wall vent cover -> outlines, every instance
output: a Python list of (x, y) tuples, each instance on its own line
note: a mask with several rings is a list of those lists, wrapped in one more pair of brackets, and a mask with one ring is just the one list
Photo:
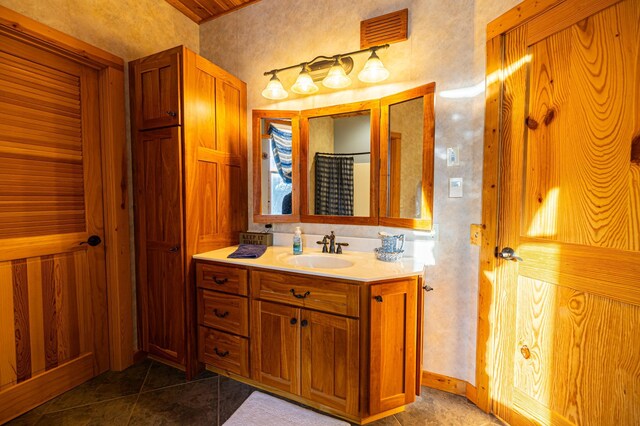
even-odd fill
[(362, 21), (360, 31), (360, 44), (362, 49), (377, 45), (402, 41), (407, 40), (408, 36), (408, 9), (405, 9)]

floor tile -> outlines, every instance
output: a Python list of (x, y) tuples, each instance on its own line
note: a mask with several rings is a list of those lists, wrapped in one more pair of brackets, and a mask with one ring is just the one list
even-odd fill
[(42, 416), (36, 424), (41, 425), (53, 426), (60, 425), (126, 425), (139, 395), (132, 395), (130, 396), (92, 404), (56, 412), (49, 413)]
[(48, 406), (51, 402), (47, 402), (31, 410), (19, 417), (7, 423), (6, 422), (6, 426), (28, 426), (35, 425), (40, 418), (47, 410)]
[(219, 387), (220, 396), (219, 400), (220, 424), (221, 425), (236, 411), (255, 389), (251, 386), (221, 376), (220, 379), (220, 389)]
[(429, 388), (422, 387), (422, 395), (416, 398), (415, 402), (406, 407), (405, 411), (394, 415), (402, 426), (421, 426), (434, 425), (461, 426), (472, 425), (476, 426), (501, 425), (503, 424), (494, 417), (481, 411), (464, 397)]
[(59, 411), (65, 409), (135, 394), (139, 392), (143, 384), (152, 361), (146, 360), (142, 362), (132, 366), (121, 372), (108, 371), (61, 395), (53, 400), (48, 407), (47, 412)]
[(153, 361), (150, 367), (141, 392), (144, 392), (170, 386), (186, 383), (186, 376), (184, 372), (169, 366)]
[(173, 424), (190, 425), (206, 425), (211, 426), (217, 424), (217, 398), (218, 378), (216, 377), (165, 388), (140, 394), (138, 401), (134, 408), (130, 423), (132, 425), (169, 425)]

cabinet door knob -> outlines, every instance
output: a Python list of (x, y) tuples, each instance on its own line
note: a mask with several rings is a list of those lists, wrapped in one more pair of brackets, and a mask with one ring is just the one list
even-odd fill
[(290, 324), (293, 325), (297, 324), (297, 319), (295, 318), (291, 318), (290, 320)]
[(303, 294), (296, 294), (295, 289), (291, 288), (290, 291), (294, 297), (298, 298), (299, 299), (303, 299), (310, 295), (311, 294), (310, 291), (307, 291)]
[(382, 296), (378, 295), (374, 297), (375, 300), (380, 303), (384, 301), (383, 300)]
[(301, 327), (306, 327), (308, 325), (308, 321), (306, 320), (302, 320), (301, 323)]
[(169, 111), (165, 112), (168, 113), (166, 114), (172, 117), (176, 117), (177, 115), (177, 113), (173, 111)]
[(213, 311), (215, 316), (219, 318), (224, 318), (228, 316), (229, 312), (227, 311), (220, 313), (215, 307)]
[(527, 345), (523, 345), (520, 349), (520, 351), (524, 359), (529, 359), (531, 355), (530, 350)]
[(219, 357), (225, 357), (229, 355), (229, 350), (222, 352), (216, 347), (215, 346), (214, 351)]

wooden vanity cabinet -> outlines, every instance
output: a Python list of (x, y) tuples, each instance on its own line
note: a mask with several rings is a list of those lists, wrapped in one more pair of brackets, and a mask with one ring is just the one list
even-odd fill
[[(239, 373), (218, 362), (215, 356), (200, 357), (212, 370), (358, 423), (365, 423), (401, 410), (414, 400), (420, 375), (418, 358), (421, 351), (418, 342), (419, 281), (417, 276), (370, 283), (321, 277), (247, 267), (240, 268), (226, 264), (198, 260), (198, 285), (202, 286), (205, 270), (214, 271), (220, 287), (228, 284), (237, 287), (231, 280), (225, 282), (219, 277), (235, 277), (240, 271), (248, 273), (249, 329), (248, 333), (250, 374)], [(212, 343), (201, 337), (200, 348), (211, 347)]]
[[(237, 244), (239, 232), (247, 229), (246, 85), (240, 80), (184, 47), (180, 46), (129, 63), (130, 78), (134, 184), (134, 206), (139, 336), (142, 350), (161, 360), (185, 369), (190, 378), (203, 366), (198, 363), (197, 340), (202, 337), (214, 354), (216, 346), (209, 345), (214, 334), (199, 332), (196, 304), (200, 295), (204, 304), (221, 304), (222, 297), (206, 297), (195, 289), (195, 266), (192, 261), (193, 254)], [(244, 297), (247, 293), (246, 271), (243, 279), (241, 273), (217, 280), (226, 279), (225, 285), (215, 290), (234, 292), (244, 286)], [(209, 271), (203, 276), (202, 287), (218, 286), (213, 278), (215, 271)], [(227, 344), (242, 347), (244, 343), (231, 338)], [(248, 305), (238, 306), (238, 310), (248, 310)], [(203, 317), (208, 322), (211, 315)]]

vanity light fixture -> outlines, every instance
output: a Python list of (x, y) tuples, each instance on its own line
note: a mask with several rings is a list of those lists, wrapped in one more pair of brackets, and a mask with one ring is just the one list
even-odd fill
[(288, 98), (288, 92), (284, 88), (281, 82), (278, 78), (276, 72), (274, 71), (271, 78), (266, 87), (262, 92), (262, 96), (268, 99), (278, 100)]
[(309, 69), (306, 63), (302, 65), (302, 69), (296, 81), (291, 89), (294, 93), (301, 94), (312, 94), (318, 91), (318, 86), (314, 82), (312, 78), (309, 73)]
[(318, 56), (310, 61), (286, 67), (265, 72), (265, 76), (272, 76), (262, 94), (264, 98), (276, 100), (284, 99), (289, 95), (278, 78), (277, 73), (295, 68), (302, 69), (291, 89), (294, 93), (306, 95), (315, 93), (319, 90), (315, 82), (321, 80), (324, 86), (333, 89), (341, 89), (347, 87), (351, 84), (351, 79), (348, 75), (352, 68), (354, 62), (350, 56), (370, 52), (370, 56), (365, 65), (358, 75), (359, 80), (368, 83), (377, 83), (386, 79), (390, 74), (376, 53), (378, 50), (388, 48), (389, 44), (384, 44), (333, 56)]

